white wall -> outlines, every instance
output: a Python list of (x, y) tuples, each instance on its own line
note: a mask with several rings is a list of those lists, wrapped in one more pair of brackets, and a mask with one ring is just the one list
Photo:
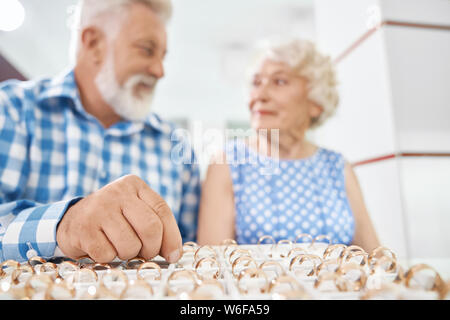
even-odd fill
[[(338, 64), (337, 69), (341, 83), (340, 92), (342, 98), (338, 116), (312, 135), (318, 143), (335, 148), (342, 152), (352, 161), (363, 160), (397, 152), (450, 152), (450, 94), (449, 85), (450, 75), (450, 31), (431, 29), (409, 28), (387, 25), (372, 34)], [(450, 158), (403, 158), (369, 164), (355, 168), (362, 187), (368, 208), (382, 243), (396, 250), (401, 257), (416, 258), (424, 257), (429, 258), (450, 257), (448, 229), (450, 222), (450, 189), (447, 181), (450, 173)], [(450, 2), (439, 0), (408, 0), (316, 0), (315, 5), (317, 42), (336, 58), (367, 31), (374, 21), (391, 20), (415, 23), (450, 24)]]

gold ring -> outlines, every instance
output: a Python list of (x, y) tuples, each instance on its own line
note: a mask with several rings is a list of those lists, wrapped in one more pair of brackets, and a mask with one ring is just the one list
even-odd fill
[(191, 241), (187, 241), (189, 242), (184, 243), (182, 247), (182, 251), (183, 255), (187, 253), (195, 253), (195, 252), (198, 248), (199, 247), (197, 243)]
[(365, 292), (361, 297), (361, 300), (367, 300), (376, 299), (377, 296), (381, 294), (383, 296), (379, 297), (384, 300), (386, 299), (385, 296), (386, 293), (393, 293), (394, 295), (394, 299), (398, 300), (401, 299), (399, 285), (397, 285), (393, 283), (381, 283), (380, 287), (375, 289), (370, 289), (366, 291)]
[[(293, 249), (292, 246), (293, 246), (293, 242), (290, 240), (284, 239), (286, 240), (281, 240), (277, 242), (276, 247), (275, 247), (277, 252), (279, 252), (279, 247), (280, 245), (284, 245), (286, 244), (290, 246), (289, 251)], [(283, 258), (287, 257), (287, 254), (280, 253), (280, 257)]]
[[(326, 272), (335, 272), (339, 267), (341, 263), (341, 261), (337, 259), (332, 259), (330, 260), (325, 260), (317, 266), (316, 271), (316, 275), (319, 276), (322, 272), (325, 267), (326, 267)], [(333, 265), (336, 265), (336, 269), (335, 267), (334, 270), (330, 271), (328, 267)]]
[(335, 245), (331, 245), (326, 248), (323, 255), (323, 259), (325, 260), (330, 256), (337, 250), (341, 250), (337, 253), (339, 253), (338, 257), (341, 257), (347, 246), (343, 244), (333, 244)]
[(291, 289), (287, 291), (285, 290), (281, 292), (275, 292), (280, 295), (287, 298), (305, 299), (309, 299), (310, 297), (306, 290), (294, 277), (287, 275), (283, 275), (276, 278), (271, 281), (269, 286), (268, 293), (274, 293), (274, 290), (278, 287), (285, 284), (289, 285)]
[(57, 266), (59, 278), (65, 279), (67, 277), (66, 273), (69, 272), (75, 273), (79, 268), (77, 263), (75, 263), (71, 261), (64, 261)]
[(49, 286), (53, 283), (53, 281), (51, 277), (45, 274), (34, 274), (29, 278), (28, 278), (25, 284), (25, 288), (27, 297), (31, 299), (35, 293), (40, 292), (46, 291)]
[(0, 264), (0, 277), (2, 277), (6, 275), (6, 272), (2, 269), (5, 267), (13, 268), (13, 270), (11, 272), (20, 267), (20, 263), (14, 260), (7, 260), (1, 263)]
[(272, 243), (271, 249), (268, 254), (269, 257), (272, 257), (272, 250), (275, 245), (276, 245), (276, 241), (275, 240), (272, 236), (268, 235), (264, 235), (259, 238), (257, 244), (259, 246), (261, 246), (262, 242), (266, 240), (270, 240)]
[[(45, 295), (45, 299), (48, 300), (70, 300), (74, 298), (76, 293), (75, 288), (71, 287), (68, 286), (65, 282), (61, 281), (62, 282), (54, 282), (50, 284), (46, 290)], [(58, 298), (57, 294), (62, 294), (62, 298), (60, 295)]]
[(161, 268), (157, 263), (151, 262), (144, 262), (138, 267), (137, 272), (137, 278), (140, 280), (146, 280), (147, 277), (143, 276), (142, 274), (142, 270), (149, 269), (154, 269), (158, 272), (158, 276), (153, 280), (161, 280), (162, 276), (162, 272)]
[(85, 266), (84, 268), (78, 269), (71, 275), (64, 280), (69, 283), (96, 283), (98, 280), (98, 275), (96, 271), (91, 268), (86, 268)]
[[(374, 260), (380, 252), (382, 256), (387, 256), (393, 259), (393, 260), (397, 260), (396, 254), (390, 249), (386, 247), (382, 246), (378, 247), (371, 252), (368, 257), (368, 261), (370, 265), (374, 264)], [(389, 255), (384, 254), (388, 251)]]
[(30, 266), (26, 264), (19, 266), (19, 268), (14, 269), (11, 275), (11, 282), (16, 285), (17, 285), (20, 283), (19, 278), (22, 274), (27, 273), (31, 275), (32, 275), (35, 273), (34, 269)]
[(194, 261), (198, 260), (200, 258), (199, 256), (201, 251), (205, 251), (206, 250), (210, 252), (209, 257), (212, 254), (213, 257), (217, 259), (217, 255), (215, 250), (209, 245), (205, 245), (200, 247), (195, 251), (194, 256)]
[(355, 245), (352, 245), (348, 246), (342, 251), (340, 256), (341, 258), (345, 258), (348, 254), (356, 252), (361, 252), (365, 254), (367, 254), (366, 251), (359, 246)]
[[(122, 270), (116, 269), (108, 269), (101, 278), (100, 283), (100, 287), (104, 290), (109, 292), (114, 298), (119, 299), (122, 293), (128, 285), (128, 278), (126, 274)], [(117, 292), (115, 285), (121, 283), (122, 285), (121, 291)], [(92, 269), (87, 269), (90, 270)]]
[(233, 256), (235, 256), (237, 254), (241, 254), (237, 257), (247, 256), (251, 257), (251, 254), (249, 250), (237, 248), (232, 251), (228, 258), (229, 263), (232, 265), (236, 259), (233, 260)]
[[(197, 262), (194, 267), (194, 268), (200, 276), (199, 269), (201, 266), (201, 265), (209, 262), (211, 269), (215, 264), (217, 267), (217, 271), (214, 273), (213, 278), (216, 279), (219, 277), (221, 271), (219, 262), (214, 258), (210, 257), (204, 257), (197, 261)], [(201, 276), (202, 279), (204, 279), (204, 276)]]
[(227, 252), (231, 250), (231, 252), (235, 250), (237, 248), (238, 248), (240, 247), (236, 244), (230, 244), (226, 245), (223, 251), (223, 256), (225, 259), (229, 258), (229, 254), (231, 254)]
[(94, 270), (95, 271), (102, 271), (107, 270), (112, 268), (110, 264), (106, 263), (95, 263), (90, 269)]
[(89, 267), (87, 266), (91, 265), (95, 264), (95, 262), (90, 256), (86, 255), (77, 259), (76, 261), (81, 269), (81, 267)]
[[(340, 266), (337, 270), (336, 272), (342, 277), (348, 280), (349, 283), (353, 283), (352, 291), (358, 291), (364, 288), (367, 280), (367, 277), (365, 272), (363, 268), (358, 264), (352, 262)], [(360, 273), (358, 280), (354, 281), (352, 281), (345, 277), (346, 274), (352, 270), (356, 270)]]
[(308, 254), (308, 252), (304, 249), (300, 247), (296, 247), (292, 249), (288, 252), (287, 257), (288, 258), (292, 258), (290, 257), (298, 252), (301, 252), (298, 254)]
[(193, 287), (191, 291), (188, 292), (192, 292), (197, 286), (198, 285), (196, 275), (192, 270), (176, 270), (171, 273), (167, 281), (167, 290), (168, 296), (175, 296), (179, 293), (177, 291), (172, 289), (171, 282), (171, 281), (180, 279), (181, 278), (186, 278), (192, 281)]
[(136, 258), (129, 259), (126, 263), (126, 269), (137, 269), (136, 265), (138, 265), (142, 264), (146, 262), (146, 260), (140, 257), (134, 257)]
[(340, 292), (347, 291), (349, 286), (348, 284), (348, 280), (339, 276), (337, 273), (333, 272), (325, 272), (321, 274), (320, 274), (317, 279), (316, 279), (314, 284), (314, 288), (320, 290), (320, 286), (326, 281), (333, 281), (335, 286)]
[[(397, 261), (391, 257), (387, 256), (382, 256), (381, 258), (377, 259), (375, 263), (373, 265), (371, 270), (371, 274), (375, 274), (377, 270), (377, 269), (381, 268), (384, 272), (389, 273), (395, 273), (393, 272), (397, 271)], [(386, 262), (390, 264), (388, 266), (387, 268), (383, 268), (383, 266)]]
[(268, 235), (263, 235), (265, 236), (261, 236), (258, 240), (257, 245), (261, 245), (263, 241), (267, 240), (271, 240), (271, 241), (273, 245), (277, 243), (276, 242), (274, 238), (272, 236)]
[(301, 265), (306, 261), (310, 261), (314, 264), (313, 265), (312, 269), (307, 273), (307, 276), (313, 276), (316, 272), (316, 268), (321, 262), (322, 264), (322, 260), (319, 256), (310, 254), (298, 254), (291, 259), (289, 267), (289, 271), (293, 271), (294, 265), (298, 262), (299, 265)]
[(46, 260), (41, 257), (37, 256), (34, 256), (29, 259), (27, 263), (32, 267), (33, 267), (34, 269), (35, 265), (39, 264), (43, 264), (47, 262)]
[(250, 277), (250, 279), (259, 278), (264, 278), (265, 282), (264, 286), (260, 288), (260, 293), (266, 293), (268, 289), (269, 283), (268, 277), (264, 271), (258, 268), (247, 268), (249, 269), (245, 269), (239, 274), (238, 281), (238, 289), (241, 294), (246, 294), (248, 293), (248, 289), (243, 289), (241, 284), (243, 280), (247, 277)]
[(448, 300), (448, 295), (450, 295), (450, 281), (449, 281), (442, 286), (442, 290), (439, 293), (439, 298), (442, 300)]
[(222, 246), (226, 246), (232, 244), (237, 245), (237, 244), (236, 240), (232, 239), (224, 239), (221, 243), (220, 245)]
[(330, 236), (326, 235), (319, 235), (317, 236), (313, 239), (311, 247), (312, 246), (317, 242), (325, 239), (328, 240), (328, 246), (332, 245), (332, 240)]
[[(122, 292), (119, 298), (122, 300), (129, 299), (135, 300), (148, 299), (149, 297), (154, 295), (154, 292), (152, 287), (147, 281), (143, 280), (139, 280), (133, 281), (135, 280), (131, 281), (130, 281), (126, 287)], [(137, 297), (136, 293), (132, 294), (132, 290), (138, 290), (143, 293), (142, 297), (140, 298)]]
[(307, 238), (310, 239), (310, 243), (309, 247), (311, 247), (312, 246), (314, 241), (313, 237), (309, 234), (305, 233), (300, 233), (302, 234), (297, 235), (295, 239), (294, 243), (297, 244), (299, 239), (303, 238)]
[(236, 272), (235, 273), (237, 266), (238, 266), (243, 263), (244, 264), (244, 268), (249, 266), (252, 262), (254, 264), (254, 268), (257, 268), (257, 265), (253, 258), (249, 256), (244, 255), (237, 258), (233, 261), (232, 268), (232, 273), (234, 277), (238, 277), (242, 270), (241, 269), (237, 275)]
[(433, 268), (426, 264), (418, 264), (413, 266), (406, 272), (405, 277), (406, 277), (405, 282), (406, 287), (410, 288), (411, 286), (411, 280), (414, 276), (414, 275), (423, 270), (429, 270), (433, 272), (434, 273), (434, 277), (433, 286), (428, 290), (440, 292), (438, 291), (442, 290), (442, 288), (444, 284), (444, 282), (438, 272)]
[[(208, 279), (200, 282), (198, 286), (190, 293), (188, 295), (189, 299), (196, 300), (214, 300), (222, 298), (225, 294), (225, 289), (222, 283), (219, 281), (215, 279)], [(215, 292), (210, 289), (206, 289), (211, 287), (220, 289), (220, 295), (214, 294)]]
[(350, 251), (345, 258), (345, 263), (349, 263), (348, 262), (355, 257), (362, 257), (361, 261), (359, 263), (361, 266), (368, 265), (368, 257), (367, 253), (360, 251)]
[(258, 268), (264, 271), (265, 268), (275, 267), (275, 269), (276, 277), (280, 277), (286, 274), (285, 270), (279, 262), (273, 260), (271, 261), (265, 261), (260, 264)]
[(48, 274), (48, 272), (52, 272), (51, 275), (54, 280), (58, 278), (60, 278), (56, 264), (55, 264), (51, 262), (47, 262), (45, 263), (36, 265), (34, 269), (37, 274)]
[(83, 293), (80, 297), (79, 299), (82, 300), (118, 300), (118, 295), (101, 286), (91, 285)]

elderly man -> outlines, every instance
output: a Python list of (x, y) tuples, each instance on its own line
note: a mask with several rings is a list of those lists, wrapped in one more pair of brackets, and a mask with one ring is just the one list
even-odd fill
[(80, 3), (79, 26), (76, 32), (76, 60), (74, 69), (56, 78), (25, 82), (11, 81), (0, 84), (0, 260), (14, 259), (21, 262), (35, 255), (47, 257), (64, 255), (74, 259), (87, 255), (97, 262), (109, 262), (117, 257), (124, 260), (139, 256), (148, 259), (160, 255), (170, 262), (176, 262), (181, 256), (182, 241), (195, 240), (200, 182), (198, 168), (194, 162), (173, 160), (175, 145), (182, 144), (186, 153), (183, 159), (195, 160), (187, 142), (180, 142), (173, 133), (175, 128), (149, 111), (156, 83), (164, 76), (163, 62), (166, 51), (166, 36), (165, 25), (171, 14), (171, 3), (167, 0), (85, 0)]

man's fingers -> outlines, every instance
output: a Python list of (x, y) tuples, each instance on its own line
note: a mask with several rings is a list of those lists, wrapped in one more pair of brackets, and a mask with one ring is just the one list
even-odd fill
[(82, 250), (88, 254), (90, 258), (97, 262), (102, 263), (107, 263), (112, 261), (117, 255), (115, 249), (106, 236), (101, 230), (97, 230), (96, 232), (90, 235), (86, 236), (81, 245), (82, 246)]
[(165, 258), (168, 262), (173, 263), (180, 259), (182, 252), (182, 238), (176, 221), (172, 212), (164, 199), (149, 187), (146, 185), (138, 188), (138, 197), (148, 205), (161, 220), (163, 226), (162, 245), (161, 243), (160, 255)]
[(140, 256), (147, 260), (159, 255), (163, 234), (163, 225), (158, 215), (142, 200), (136, 197), (137, 199), (128, 201), (123, 210), (123, 214), (134, 229), (139, 237), (142, 245), (140, 252)]
[(139, 253), (141, 249), (142, 245), (141, 241), (130, 223), (131, 223), (121, 212), (117, 212), (110, 215), (108, 219), (104, 220), (101, 225), (103, 232), (114, 247), (118, 257), (122, 260), (127, 260), (136, 257)]

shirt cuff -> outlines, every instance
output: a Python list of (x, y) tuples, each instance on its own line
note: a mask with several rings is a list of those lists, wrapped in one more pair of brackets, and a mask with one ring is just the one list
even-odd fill
[(58, 224), (69, 207), (83, 198), (79, 197), (66, 201), (62, 201), (47, 205), (39, 206), (26, 209), (19, 213), (12, 223), (8, 227), (4, 235), (2, 242), (2, 248), (4, 260), (12, 259), (20, 262), (25, 261), (36, 255), (44, 258), (48, 258), (54, 256), (56, 245), (56, 230)]

